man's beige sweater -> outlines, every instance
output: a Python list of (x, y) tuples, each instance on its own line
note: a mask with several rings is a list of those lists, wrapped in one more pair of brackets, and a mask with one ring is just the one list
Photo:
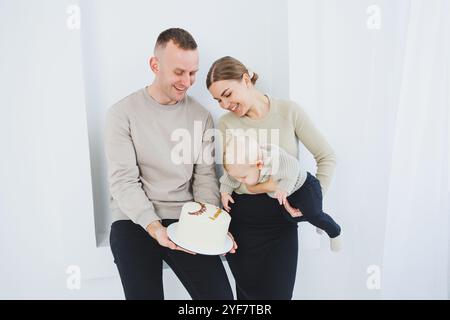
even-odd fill
[(175, 105), (161, 105), (148, 94), (147, 89), (143, 88), (121, 100), (111, 107), (107, 113), (105, 131), (105, 143), (111, 206), (113, 221), (130, 219), (145, 228), (154, 221), (164, 219), (178, 219), (184, 202), (199, 201), (219, 205), (219, 194), (218, 183), (213, 163), (203, 160), (204, 149), (213, 150), (213, 138), (205, 134), (207, 129), (213, 128), (213, 121), (210, 113), (191, 97), (187, 96)]

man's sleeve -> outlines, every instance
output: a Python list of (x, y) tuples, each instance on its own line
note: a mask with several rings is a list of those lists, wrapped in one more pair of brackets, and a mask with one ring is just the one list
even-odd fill
[(113, 109), (109, 109), (106, 116), (105, 137), (105, 147), (108, 170), (109, 189), (112, 196), (118, 203), (120, 209), (126, 215), (135, 223), (139, 224), (145, 229), (152, 222), (160, 219), (155, 212), (154, 207), (142, 188), (142, 183), (140, 179), (140, 173), (136, 157), (136, 153), (130, 131), (129, 120), (126, 114)]
[[(219, 195), (219, 189), (218, 182), (215, 170), (214, 151), (214, 134), (213, 130), (214, 126), (212, 118), (209, 113), (204, 128), (201, 146), (201, 155), (194, 165), (194, 169), (192, 181), (192, 186), (194, 201), (207, 203), (219, 206), (220, 202)], [(213, 158), (208, 158), (210, 156)]]

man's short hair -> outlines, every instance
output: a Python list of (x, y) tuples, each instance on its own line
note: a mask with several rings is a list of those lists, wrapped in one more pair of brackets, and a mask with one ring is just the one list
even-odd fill
[(185, 30), (180, 28), (170, 28), (160, 33), (158, 37), (155, 45), (155, 49), (158, 47), (165, 48), (166, 45), (171, 41), (180, 48), (186, 50), (193, 50), (197, 49), (197, 44), (191, 34)]

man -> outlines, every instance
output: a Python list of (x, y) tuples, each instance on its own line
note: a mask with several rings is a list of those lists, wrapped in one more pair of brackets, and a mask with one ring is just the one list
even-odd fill
[[(105, 138), (113, 221), (110, 239), (111, 248), (121, 279), (126, 299), (164, 299), (162, 276), (162, 260), (166, 261), (183, 284), (193, 299), (233, 299), (231, 288), (225, 271), (219, 256), (196, 255), (179, 247), (168, 238), (166, 227), (178, 219), (184, 202), (198, 201), (219, 205), (218, 185), (213, 163), (206, 162), (201, 155), (214, 141), (206, 134), (206, 130), (213, 128), (212, 117), (201, 105), (186, 93), (194, 82), (198, 70), (199, 56), (196, 42), (187, 31), (175, 27), (162, 32), (157, 39), (153, 57), (148, 61), (155, 76), (152, 84), (124, 98), (107, 111)], [(171, 139), (172, 133), (179, 128), (189, 132), (194, 144), (202, 146), (197, 153), (192, 153), (189, 163), (173, 161), (173, 151), (177, 143)], [(203, 136), (194, 135), (194, 122), (202, 124)], [(229, 252), (234, 253), (236, 246)]]

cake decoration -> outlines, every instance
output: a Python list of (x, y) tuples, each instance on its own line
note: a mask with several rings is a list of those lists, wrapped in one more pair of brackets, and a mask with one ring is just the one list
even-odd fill
[(216, 206), (211, 204), (191, 201), (184, 204), (181, 210), (179, 220), (169, 225), (167, 230), (169, 238), (175, 243), (181, 247), (194, 252), (202, 254), (214, 255), (226, 253), (231, 249), (233, 242), (228, 233), (231, 217), (227, 212)]
[(213, 217), (210, 217), (210, 219), (214, 221), (222, 212), (222, 209), (218, 208), (216, 212)]
[(206, 208), (205, 204), (198, 202), (194, 202), (200, 205), (200, 209), (197, 211), (192, 212), (188, 212), (188, 214), (193, 215), (197, 215), (195, 216), (202, 215), (205, 211), (206, 213)]

